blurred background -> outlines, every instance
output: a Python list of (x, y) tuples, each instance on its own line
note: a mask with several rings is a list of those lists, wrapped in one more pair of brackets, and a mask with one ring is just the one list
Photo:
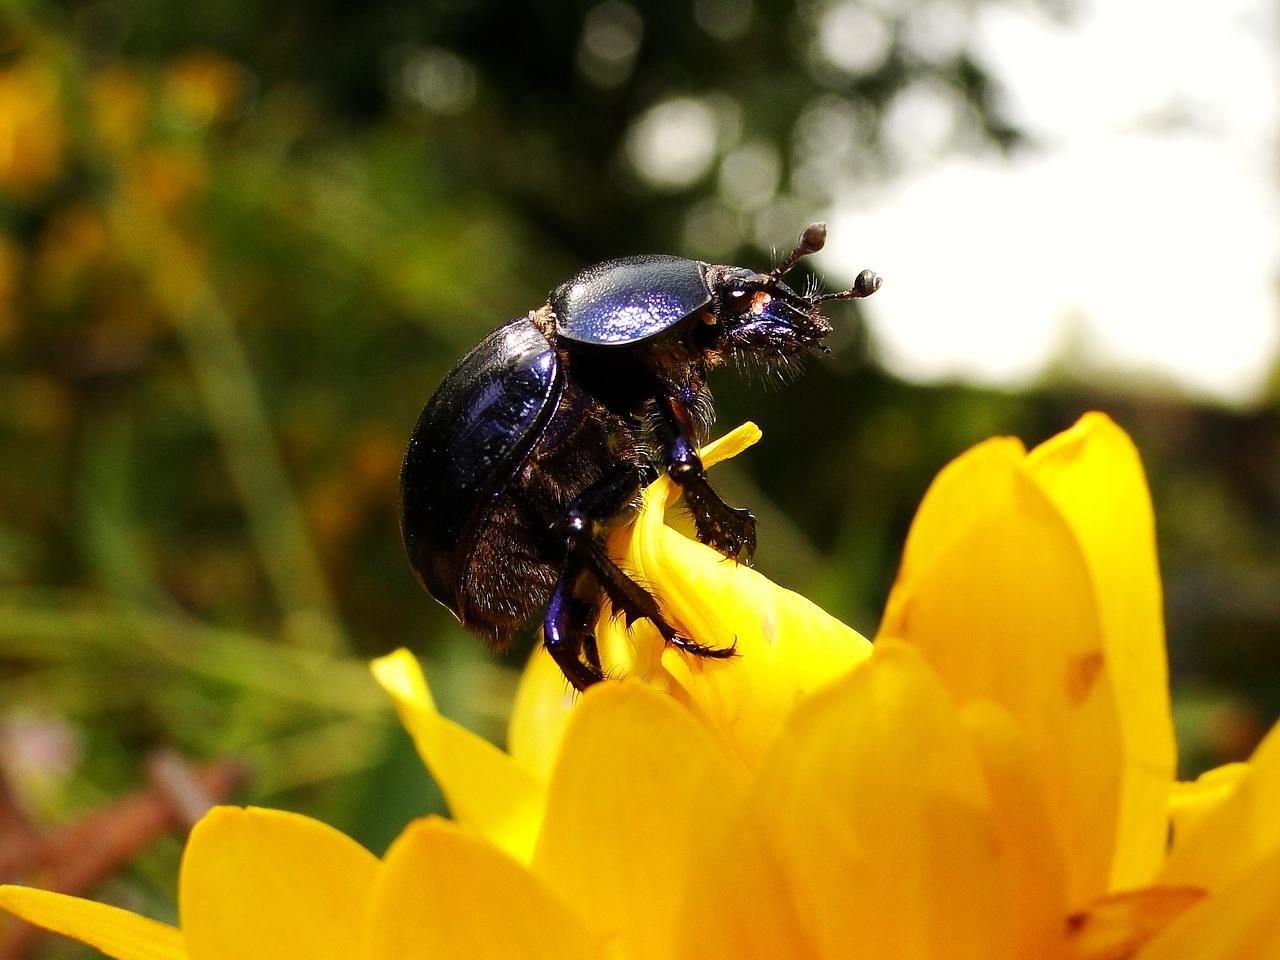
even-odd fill
[[(765, 441), (717, 473), (718, 487), (761, 517), (760, 569), (872, 635), (914, 507), (935, 472), (974, 442), (1003, 433), (1037, 444), (1091, 408), (1109, 412), (1139, 444), (1156, 505), (1183, 776), (1246, 755), (1280, 712), (1280, 417), (1277, 412), (1277, 30), (1271, 3), (1132, 0), (606, 0), (572, 3), (484, 0), (188, 0), (6, 0), (0, 11), (0, 876), (34, 837), (64, 844), (34, 881), (60, 882), (162, 918), (170, 915), (180, 841), (165, 829), (185, 788), (317, 814), (379, 852), (409, 818), (442, 806), (364, 663), (402, 644), (421, 654), (444, 712), (500, 741), (516, 672), (534, 638), (504, 658), (491, 657), (418, 588), (402, 555), (396, 519), (399, 458), (421, 406), (453, 363), (492, 328), (545, 302), (548, 290), (585, 265), (632, 252), (666, 252), (763, 268), (813, 218), (830, 222), (830, 246), (812, 265), (834, 289), (869, 265), (887, 282), (866, 305), (832, 304), (834, 352), (783, 389), (726, 374), (713, 380), (722, 428), (754, 418)], [(51, 942), (0, 957), (81, 955)]]

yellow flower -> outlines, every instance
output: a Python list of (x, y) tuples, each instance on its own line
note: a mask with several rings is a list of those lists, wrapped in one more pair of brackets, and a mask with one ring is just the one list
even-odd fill
[[(612, 852), (626, 862), (658, 842), (630, 804), (636, 790), (661, 810), (668, 831), (696, 822), (691, 853), (651, 888), (683, 903), (668, 929), (620, 948), (625, 956), (800, 956), (1104, 958), (1254, 955), (1280, 949), (1278, 884), (1280, 732), (1267, 739), (1252, 763), (1214, 771), (1195, 785), (1177, 785), (1151, 505), (1137, 452), (1107, 417), (1093, 415), (1028, 454), (1017, 441), (994, 439), (944, 469), (921, 505), (871, 658), (854, 640), (824, 673), (824, 659), (841, 635), (808, 609), (800, 621), (777, 617), (798, 659), (780, 680), (768, 670), (779, 661), (749, 626), (791, 601), (747, 571), (680, 539), (660, 522), (670, 488), (655, 484), (641, 519), (612, 545), (689, 635), (714, 646), (736, 637), (741, 657), (733, 662), (689, 660), (637, 624), (629, 634), (616, 622), (603, 623), (598, 634), (605, 662), (648, 683), (605, 686), (634, 713), (635, 728), (611, 725), (593, 687), (577, 707), (550, 660), (534, 657), (518, 697), (507, 756), (438, 716), (411, 661), (401, 654), (377, 666), (458, 818), (538, 873), (562, 843), (581, 863), (570, 882), (605, 941), (628, 943), (622, 919), (589, 913), (603, 899), (654, 911), (639, 881), (610, 878), (610, 852), (592, 844), (621, 829), (631, 848)], [(687, 708), (732, 760), (728, 789), (689, 808), (666, 776), (693, 763), (658, 733), (654, 689)], [(577, 731), (590, 722), (600, 736), (594, 753)], [(563, 769), (591, 771), (564, 793)], [(483, 767), (491, 780), (481, 786), (471, 772)], [(482, 765), (457, 744), (489, 757)]]
[(1151, 512), (1140, 465), (1129, 439), (1105, 417), (1093, 415), (1029, 454), (1010, 440), (985, 443), (946, 468), (931, 489), (913, 526), (874, 652), (768, 583), (711, 553), (668, 544), (659, 494), (617, 550), (660, 596), (675, 623), (704, 644), (736, 639), (741, 656), (729, 662), (689, 661), (609, 622), (601, 626), (602, 657), (628, 679), (598, 684), (574, 699), (547, 660), (535, 659), (521, 691), (507, 754), (439, 715), (415, 661), (403, 650), (373, 665), (451, 805), (453, 822), (430, 818), (411, 825), (380, 862), (311, 820), (263, 811), (215, 811), (194, 831), (181, 873), (181, 932), (99, 905), (15, 887), (0, 888), (0, 905), (129, 960), (320, 957), (412, 960), (438, 956), (611, 958), (1042, 958), (1076, 960), (1267, 957), (1280, 955), (1280, 733), (1271, 733), (1251, 760), (1176, 787)]

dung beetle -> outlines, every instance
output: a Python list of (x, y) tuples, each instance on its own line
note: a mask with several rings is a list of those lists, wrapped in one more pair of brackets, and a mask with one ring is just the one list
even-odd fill
[(699, 540), (733, 559), (749, 561), (756, 547), (755, 517), (728, 504), (708, 485), (698, 453), (715, 417), (706, 372), (727, 362), (785, 369), (806, 353), (821, 349), (831, 327), (818, 308), (825, 301), (865, 298), (880, 287), (880, 277), (865, 269), (847, 292), (798, 294), (781, 280), (799, 260), (823, 248), (827, 227), (817, 222), (805, 229), (794, 249), (769, 273), (671, 256), (636, 256), (612, 260), (585, 269), (553, 290), (545, 305), (491, 333), (456, 365), (424, 407), (410, 439), (401, 474), (401, 530), (411, 565), (425, 588), (495, 650), (544, 610), (544, 644), (573, 686), (581, 690), (604, 677), (593, 631), (605, 595), (626, 620), (649, 619), (667, 642), (695, 656), (728, 658), (733, 648), (710, 648), (680, 634), (664, 619), (654, 598), (607, 555), (603, 541), (608, 531), (634, 517), (642, 489), (664, 471), (680, 486)]

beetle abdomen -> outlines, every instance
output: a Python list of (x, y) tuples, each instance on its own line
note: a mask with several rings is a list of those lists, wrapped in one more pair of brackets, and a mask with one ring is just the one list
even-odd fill
[(401, 474), (401, 506), (402, 532), (412, 566), (426, 590), (461, 617), (463, 604), (458, 592), (461, 570), (468, 560), (477, 528), (486, 519), (502, 489), (523, 463), (555, 409), (562, 391), (562, 373), (553, 347), (531, 321), (521, 317), (488, 336), (453, 369), (425, 406), (413, 432)]
[[(513, 632), (531, 621), (546, 604), (568, 558), (569, 534), (565, 521), (574, 502), (623, 464), (632, 464), (637, 475), (648, 461), (636, 423), (611, 412), (572, 379), (573, 362), (561, 358), (566, 377), (556, 408), (533, 445), (470, 537), (465, 557), (459, 552), (459, 614), (464, 623), (496, 649), (504, 649)], [(627, 514), (621, 508), (610, 520), (621, 522)]]

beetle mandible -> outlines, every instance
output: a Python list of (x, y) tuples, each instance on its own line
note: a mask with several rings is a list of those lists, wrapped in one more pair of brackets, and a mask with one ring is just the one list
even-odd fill
[(782, 366), (818, 349), (832, 328), (818, 307), (826, 301), (864, 298), (879, 289), (880, 277), (865, 269), (846, 292), (800, 294), (781, 281), (794, 264), (824, 247), (826, 224), (806, 227), (794, 249), (769, 273), (671, 256), (637, 256), (612, 260), (587, 268), (556, 288), (545, 305), (491, 333), (456, 365), (424, 407), (412, 434), (401, 473), (401, 526), (407, 553), (421, 584), (468, 628), (498, 650), (543, 610), (544, 643), (568, 679), (579, 691), (604, 677), (593, 629), (605, 595), (628, 620), (649, 619), (667, 642), (695, 656), (732, 657), (734, 648), (711, 648), (679, 634), (664, 618), (654, 598), (606, 555), (604, 535), (636, 514), (642, 489), (664, 471), (680, 486), (699, 540), (731, 558), (749, 561), (756, 547), (755, 517), (745, 509), (731, 507), (709, 486), (698, 454), (715, 417), (706, 372), (730, 360)]

